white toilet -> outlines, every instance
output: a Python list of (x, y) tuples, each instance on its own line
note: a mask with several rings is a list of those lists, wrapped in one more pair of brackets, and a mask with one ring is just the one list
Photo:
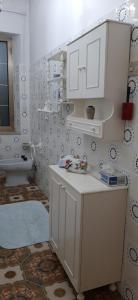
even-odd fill
[(5, 186), (15, 186), (20, 185), (27, 184), (29, 183), (27, 178), (28, 174), (28, 170), (29, 172), (32, 168), (33, 164), (33, 160), (31, 159), (24, 160), (21, 158), (17, 159), (6, 159), (0, 160), (0, 170), (4, 170), (6, 173), (6, 182)]

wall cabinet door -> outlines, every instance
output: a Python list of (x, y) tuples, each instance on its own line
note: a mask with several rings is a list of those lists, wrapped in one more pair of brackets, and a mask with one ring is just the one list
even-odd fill
[(103, 23), (103, 25), (96, 28), (85, 35), (81, 38), (75, 41), (68, 46), (67, 65), (67, 98), (71, 99), (80, 98), (80, 99), (87, 98), (104, 97), (105, 75), (106, 48), (107, 25)]
[(80, 60), (82, 56), (81, 51), (82, 53), (82, 49), (81, 45), (82, 43), (81, 38), (74, 43), (72, 44), (68, 47), (67, 58), (67, 98), (81, 98), (82, 96), (82, 83), (83, 85), (82, 78), (82, 68), (81, 70), (82, 63)]
[(52, 243), (52, 247), (53, 246), (55, 251), (57, 252), (58, 251), (59, 235), (59, 206), (60, 192), (60, 188), (61, 184), (53, 177), (51, 179), (51, 190), (50, 207), (50, 227), (50, 239)]
[(104, 24), (94, 30), (93, 30), (83, 37), (84, 41), (84, 43), (83, 47), (85, 48), (84, 50), (86, 61), (85, 65), (86, 67), (83, 71), (83, 98), (85, 98), (104, 97), (105, 76), (105, 72), (106, 50), (106, 36), (107, 26), (108, 25)]

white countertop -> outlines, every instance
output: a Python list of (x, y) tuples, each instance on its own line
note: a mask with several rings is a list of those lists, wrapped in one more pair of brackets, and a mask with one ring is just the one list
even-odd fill
[(52, 170), (70, 185), (78, 192), (81, 194), (92, 193), (106, 191), (118, 190), (122, 189), (126, 189), (129, 187), (125, 186), (120, 186), (110, 187), (103, 183), (99, 180), (94, 177), (90, 174), (78, 174), (69, 172), (65, 169), (64, 168), (60, 168), (56, 165), (51, 165), (48, 167)]

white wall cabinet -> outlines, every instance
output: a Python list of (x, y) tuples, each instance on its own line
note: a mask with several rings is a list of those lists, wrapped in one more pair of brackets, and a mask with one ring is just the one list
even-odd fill
[(50, 241), (53, 248), (60, 260), (66, 272), (79, 295), (84, 291), (108, 284), (115, 282), (120, 281), (123, 249), (124, 233), (127, 190), (127, 189), (123, 187), (110, 188), (105, 185), (90, 175), (81, 175), (69, 173), (65, 170), (61, 169), (57, 166), (50, 166), (50, 186), (51, 190), (50, 205)]
[[(107, 20), (107, 21), (94, 28), (90, 31), (69, 44), (67, 50), (67, 98), (72, 100), (74, 103), (74, 110), (72, 114), (67, 117), (66, 125), (70, 128), (81, 131), (86, 134), (107, 140), (113, 139), (116, 140), (121, 140), (123, 137), (123, 131), (124, 123), (121, 119), (121, 111), (122, 103), (126, 101), (128, 76), (129, 58), (131, 27), (129, 24), (121, 23), (114, 21)], [(93, 120), (88, 119), (87, 112), (87, 107), (92, 104), (95, 108), (95, 115)], [(98, 131), (96, 125), (98, 125)], [(108, 130), (110, 126), (110, 131)]]
[(107, 90), (110, 89), (110, 86), (114, 80), (118, 83), (117, 76), (119, 71), (121, 71), (121, 82), (123, 85), (122, 89), (127, 86), (128, 67), (129, 59), (130, 33), (130, 25), (117, 22), (113, 21), (107, 21), (102, 24), (98, 26), (83, 36), (72, 42), (68, 45), (67, 56), (67, 98), (71, 99), (96, 98), (105, 98)]

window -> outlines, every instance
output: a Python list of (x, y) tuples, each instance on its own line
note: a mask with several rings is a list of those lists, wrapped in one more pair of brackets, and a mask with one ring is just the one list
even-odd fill
[(0, 38), (0, 132), (8, 132), (13, 131), (14, 127), (14, 123), (13, 104), (13, 68), (11, 40), (1, 40)]

